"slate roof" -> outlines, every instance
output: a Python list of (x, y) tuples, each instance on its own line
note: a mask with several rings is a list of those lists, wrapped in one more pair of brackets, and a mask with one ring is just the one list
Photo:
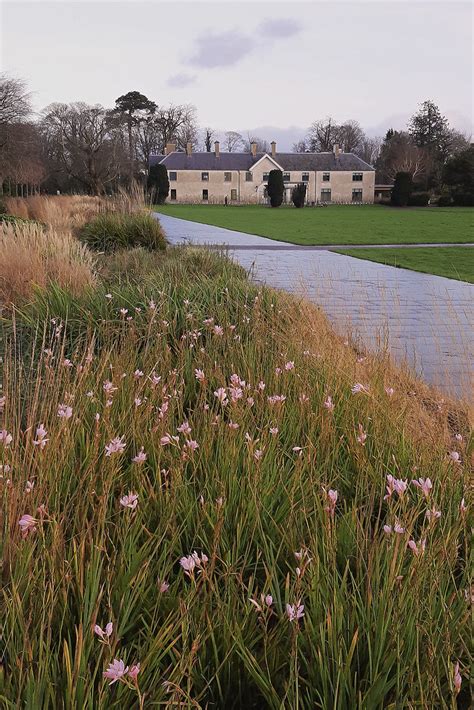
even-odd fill
[[(183, 152), (173, 152), (166, 156), (157, 155), (150, 157), (150, 166), (160, 162), (165, 165), (168, 170), (231, 171), (247, 171), (267, 153), (257, 153), (255, 157), (249, 152), (237, 152), (233, 153), (223, 152), (217, 158), (214, 152), (194, 152), (189, 156)], [(274, 158), (284, 171), (374, 171), (373, 167), (354, 154), (350, 153), (341, 153), (337, 159), (333, 152), (327, 153), (277, 153)]]

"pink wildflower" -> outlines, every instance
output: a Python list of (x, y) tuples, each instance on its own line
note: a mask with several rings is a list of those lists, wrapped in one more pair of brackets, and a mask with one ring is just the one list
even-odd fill
[(140, 662), (136, 664), (131, 666), (128, 672), (128, 676), (134, 681), (136, 682), (138, 674), (140, 670)]
[(357, 437), (357, 441), (363, 446), (364, 446), (367, 438), (367, 434), (364, 430), (362, 424), (358, 423), (358, 429), (359, 433)]
[(21, 531), (22, 537), (26, 537), (27, 535), (36, 531), (36, 526), (38, 521), (29, 514), (24, 514), (20, 519), (18, 524), (19, 524)]
[(352, 394), (362, 393), (361, 392), (367, 393), (368, 391), (368, 387), (360, 383), (356, 383), (351, 389)]
[(286, 604), (286, 613), (290, 622), (296, 621), (300, 619), (304, 616), (304, 606), (297, 602), (295, 605)]
[(449, 456), (450, 460), (456, 463), (460, 463), (460, 454), (456, 451), (451, 451), (449, 454)]
[(130, 493), (120, 498), (120, 504), (124, 507), (135, 510), (138, 504), (138, 495), (130, 492)]
[(133, 378), (137, 380), (143, 377), (144, 373), (140, 369), (136, 369), (133, 375), (135, 377)]
[(125, 449), (126, 444), (125, 443), (123, 435), (122, 437), (116, 437), (110, 441), (108, 445), (106, 445), (105, 450), (105, 455), (108, 457), (115, 453), (122, 453)]
[(460, 510), (461, 514), (464, 514), (467, 510), (467, 505), (465, 504), (465, 500), (463, 497), (460, 503)]
[(284, 367), (286, 371), (290, 371), (294, 369), (295, 367), (295, 365), (294, 361), (289, 361), (287, 362), (286, 362)]
[(386, 386), (385, 391), (387, 395), (387, 396), (392, 397), (394, 393), (394, 389), (391, 387), (387, 387)]
[(439, 519), (441, 516), (441, 512), (436, 510), (434, 507), (430, 510), (426, 510), (426, 516), (429, 521)]
[(33, 442), (33, 444), (43, 450), (49, 440), (47, 437), (47, 431), (44, 426), (44, 424), (40, 424), (36, 430), (36, 438)]
[(10, 445), (13, 439), (12, 435), (9, 433), (4, 429), (0, 431), (0, 442), (5, 447)]
[(111, 663), (110, 663), (107, 669), (103, 674), (103, 676), (111, 681), (108, 685), (111, 685), (117, 681), (122, 680), (129, 670), (128, 665), (127, 668), (122, 660), (113, 659), (115, 660)]
[(195, 377), (198, 381), (203, 382), (205, 378), (205, 375), (203, 370), (199, 369), (195, 369), (194, 373), (195, 375)]
[(453, 676), (453, 681), (456, 695), (460, 692), (462, 681), (462, 677), (459, 671), (459, 662), (455, 662), (457, 663), (454, 665)]
[(102, 640), (107, 642), (108, 638), (112, 635), (113, 631), (113, 624), (112, 622), (108, 622), (104, 630), (99, 625), (95, 625), (94, 628), (94, 633), (102, 639)]
[(408, 541), (408, 546), (416, 556), (420, 556), (424, 553), (426, 546), (426, 539), (420, 540), (417, 545), (417, 543), (412, 539)]
[(327, 397), (324, 402), (323, 405), (328, 411), (333, 411), (335, 406), (334, 404), (331, 396), (327, 396)]
[(67, 404), (59, 404), (57, 413), (58, 417), (65, 419), (68, 419), (72, 417), (72, 409), (71, 407), (66, 405)]
[(167, 592), (169, 588), (169, 584), (166, 580), (162, 580), (158, 578), (157, 582), (159, 591), (163, 594)]
[(146, 461), (147, 457), (146, 453), (144, 452), (144, 448), (142, 447), (137, 455), (132, 458), (132, 462), (140, 465), (144, 463)]
[(327, 505), (325, 509), (331, 516), (334, 515), (337, 501), (338, 497), (338, 491), (331, 489), (326, 492), (327, 500)]
[(420, 477), (420, 478), (413, 480), (412, 483), (414, 486), (422, 490), (424, 496), (429, 497), (432, 487), (432, 483), (429, 477), (425, 479)]
[(199, 448), (199, 445), (197, 441), (193, 440), (187, 440), (185, 443), (186, 448), (193, 452)]
[(177, 428), (177, 431), (186, 435), (190, 434), (192, 430), (188, 422), (186, 421)]
[(280, 430), (276, 427), (271, 427), (269, 430), (270, 434), (273, 436), (277, 435), (279, 431)]
[(214, 393), (215, 396), (222, 405), (228, 404), (227, 403), (227, 398), (226, 389), (223, 387), (219, 387)]
[(223, 327), (218, 325), (216, 325), (213, 327), (213, 331), (214, 335), (221, 336), (223, 335), (224, 331)]

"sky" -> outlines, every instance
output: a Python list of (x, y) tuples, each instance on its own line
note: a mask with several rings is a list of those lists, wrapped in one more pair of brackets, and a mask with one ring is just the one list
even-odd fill
[(356, 119), (372, 135), (383, 134), (389, 127), (402, 128), (421, 102), (429, 97), (437, 103), (454, 128), (473, 132), (473, 3), (453, 0), (302, 0), (191, 2), (84, 0), (75, 2), (4, 0), (0, 6), (1, 70), (26, 79), (37, 111), (54, 101), (67, 102), (79, 100), (111, 107), (118, 96), (136, 89), (163, 106), (171, 102), (195, 104), (200, 124), (219, 130), (257, 131), (262, 138), (278, 140), (280, 149), (289, 149), (314, 120), (331, 115), (337, 120)]

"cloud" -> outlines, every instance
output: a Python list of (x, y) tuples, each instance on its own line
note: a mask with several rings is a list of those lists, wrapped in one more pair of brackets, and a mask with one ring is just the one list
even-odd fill
[(284, 39), (299, 34), (302, 30), (302, 26), (296, 21), (290, 18), (286, 19), (274, 19), (268, 18), (263, 20), (257, 28), (257, 33), (266, 38), (271, 39)]
[(199, 36), (196, 40), (196, 52), (189, 58), (187, 63), (193, 66), (207, 69), (233, 66), (252, 52), (256, 45), (255, 38), (235, 30), (216, 34), (211, 33)]
[(184, 88), (192, 85), (196, 82), (197, 76), (184, 73), (177, 73), (177, 74), (170, 76), (167, 81), (167, 86), (174, 88)]

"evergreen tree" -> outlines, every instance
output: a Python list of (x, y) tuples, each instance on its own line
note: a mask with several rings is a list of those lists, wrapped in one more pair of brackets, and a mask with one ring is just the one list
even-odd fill
[(147, 183), (147, 187), (151, 193), (152, 200), (158, 204), (163, 204), (168, 196), (169, 192), (169, 181), (166, 167), (161, 164), (157, 164), (150, 167)]
[(442, 159), (446, 158), (450, 142), (450, 131), (448, 121), (440, 112), (439, 108), (431, 101), (427, 100), (422, 103), (419, 110), (411, 119), (409, 126), (409, 131), (415, 143), (418, 147), (430, 149), (434, 157), (438, 157)]
[(296, 208), (300, 208), (304, 207), (306, 195), (306, 183), (300, 183), (293, 188), (291, 195), (293, 203)]
[(267, 192), (270, 199), (270, 203), (272, 207), (278, 207), (282, 204), (284, 191), (284, 187), (283, 174), (281, 170), (276, 169), (270, 171), (268, 179)]
[(132, 183), (134, 174), (134, 156), (133, 133), (133, 128), (140, 123), (144, 119), (146, 114), (152, 114), (156, 110), (157, 106), (154, 102), (150, 100), (144, 95), (137, 91), (132, 91), (116, 99), (114, 112), (127, 127), (129, 154), (129, 182)]
[(396, 175), (391, 196), (391, 201), (392, 205), (401, 207), (403, 206), (407, 206), (413, 189), (413, 182), (410, 173), (406, 172), (398, 172)]

